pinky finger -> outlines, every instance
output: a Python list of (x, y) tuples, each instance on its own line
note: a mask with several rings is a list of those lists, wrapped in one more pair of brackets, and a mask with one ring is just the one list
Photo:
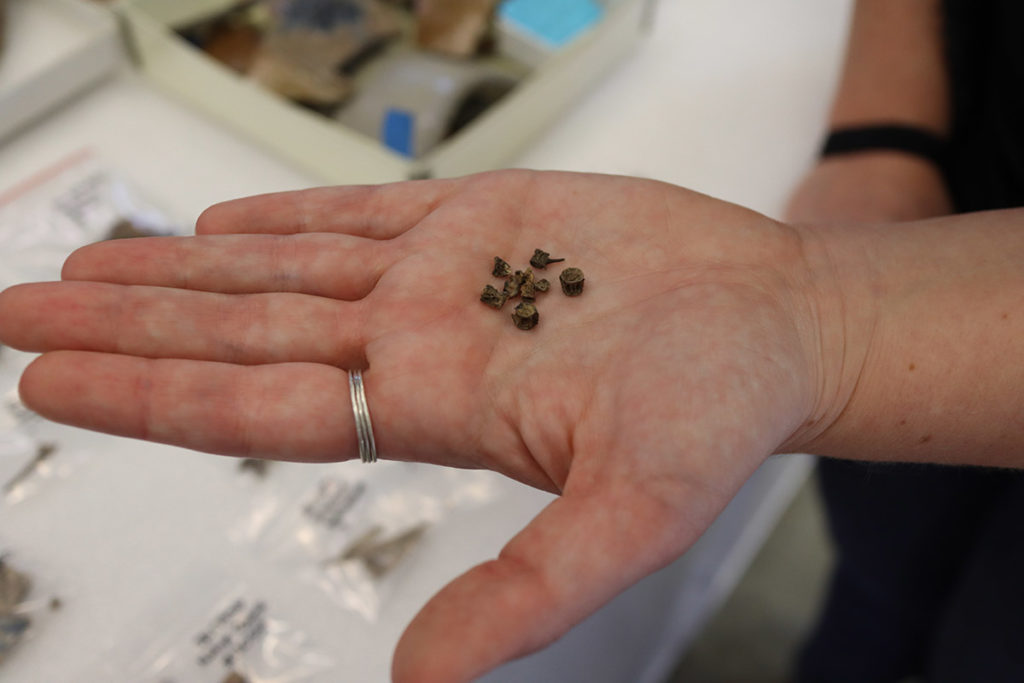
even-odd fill
[(332, 366), (308, 363), (291, 363), (257, 366), (241, 366), (225, 363), (166, 359), (149, 359), (93, 352), (59, 351), (43, 355), (25, 370), (20, 387), (21, 397), (30, 408), (55, 421), (97, 431), (227, 455), (298, 461), (333, 461), (353, 458), (358, 454), (346, 372)]

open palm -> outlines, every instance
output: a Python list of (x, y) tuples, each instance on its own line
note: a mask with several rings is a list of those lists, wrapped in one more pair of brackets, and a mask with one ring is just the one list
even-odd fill
[[(24, 373), (23, 400), (45, 416), (75, 425), (225, 454), (312, 461), (349, 459), (358, 453), (345, 369), (362, 367), (380, 457), (491, 469), (562, 495), (506, 546), (500, 557), (459, 577), (428, 604), (406, 632), (395, 657), (394, 678), (402, 683), (465, 682), (499, 663), (545, 645), (636, 580), (672, 560), (691, 545), (759, 463), (797, 430), (814, 410), (813, 335), (806, 324), (808, 304), (793, 293), (803, 268), (800, 240), (790, 229), (749, 211), (665, 184), (626, 178), (518, 171), (372, 187), (329, 188), (240, 200), (213, 207), (199, 219), (196, 238), (153, 238), (91, 245), (68, 258), (63, 282), (20, 286), (0, 294), (0, 339), (16, 348), (47, 352)], [(557, 291), (558, 265), (541, 272), (556, 284), (538, 299), (539, 325), (527, 332), (512, 325), (510, 304), (498, 312), (478, 302), (496, 256), (522, 268), (537, 247), (583, 269), (588, 280), (583, 296), (569, 299)]]

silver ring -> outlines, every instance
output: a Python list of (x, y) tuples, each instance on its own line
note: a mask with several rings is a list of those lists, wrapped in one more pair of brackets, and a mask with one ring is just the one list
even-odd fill
[(360, 456), (363, 463), (372, 463), (377, 461), (377, 454), (370, 416), (365, 394), (361, 370), (350, 370), (348, 373), (351, 399), (354, 415)]

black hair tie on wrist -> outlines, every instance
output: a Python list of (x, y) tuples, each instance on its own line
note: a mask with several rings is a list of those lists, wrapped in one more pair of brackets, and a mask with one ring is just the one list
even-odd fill
[(825, 157), (864, 151), (899, 151), (920, 157), (935, 164), (941, 169), (945, 169), (947, 144), (942, 137), (926, 129), (902, 125), (873, 125), (869, 126), (842, 128), (831, 131), (820, 154)]

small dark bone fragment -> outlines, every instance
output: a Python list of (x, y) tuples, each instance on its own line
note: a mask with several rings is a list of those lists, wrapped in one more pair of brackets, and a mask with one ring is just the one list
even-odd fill
[(531, 277), (522, 283), (520, 294), (523, 301), (531, 303), (536, 300), (536, 284)]
[(260, 458), (244, 458), (238, 464), (239, 470), (245, 472), (250, 472), (260, 478), (265, 477), (272, 461)]
[(503, 292), (499, 292), (496, 288), (488, 284), (485, 287), (479, 299), (484, 303), (496, 309), (500, 309), (503, 306), (507, 299), (507, 295)]
[(539, 249), (535, 249), (533, 256), (530, 260), (530, 264), (534, 267), (540, 269), (544, 269), (548, 264), (562, 262), (566, 260), (563, 258), (551, 259), (549, 253)]
[(508, 299), (516, 298), (520, 293), (521, 288), (525, 275), (523, 271), (516, 270), (506, 281), (503, 288), (503, 292)]
[(496, 256), (494, 259), (494, 266), (491, 274), (495, 277), (501, 278), (509, 276), (512, 272), (511, 266), (501, 258)]
[(582, 293), (584, 286), (584, 273), (578, 268), (571, 267), (564, 269), (560, 275), (560, 281), (563, 292), (568, 296), (577, 296)]
[(49, 602), (49, 607), (51, 611), (60, 611), (63, 607), (63, 601), (60, 597), (52, 596)]
[(222, 683), (248, 683), (248, 679), (238, 672), (232, 671), (222, 680)]
[(513, 321), (517, 328), (524, 330), (530, 330), (538, 324), (539, 320), (539, 314), (535, 306), (532, 303), (524, 302), (518, 305), (512, 315)]
[(35, 456), (4, 485), (3, 490), (5, 494), (10, 492), (33, 475), (41, 465), (51, 457), (57, 451), (57, 445), (51, 442), (46, 442), (39, 445)]
[(534, 286), (538, 292), (548, 292), (550, 289), (550, 282), (546, 279), (541, 279), (534, 282)]
[(528, 268), (521, 272), (523, 276), (520, 288), (520, 295), (524, 301), (531, 302), (535, 300), (535, 285), (534, 274), (531, 268)]

